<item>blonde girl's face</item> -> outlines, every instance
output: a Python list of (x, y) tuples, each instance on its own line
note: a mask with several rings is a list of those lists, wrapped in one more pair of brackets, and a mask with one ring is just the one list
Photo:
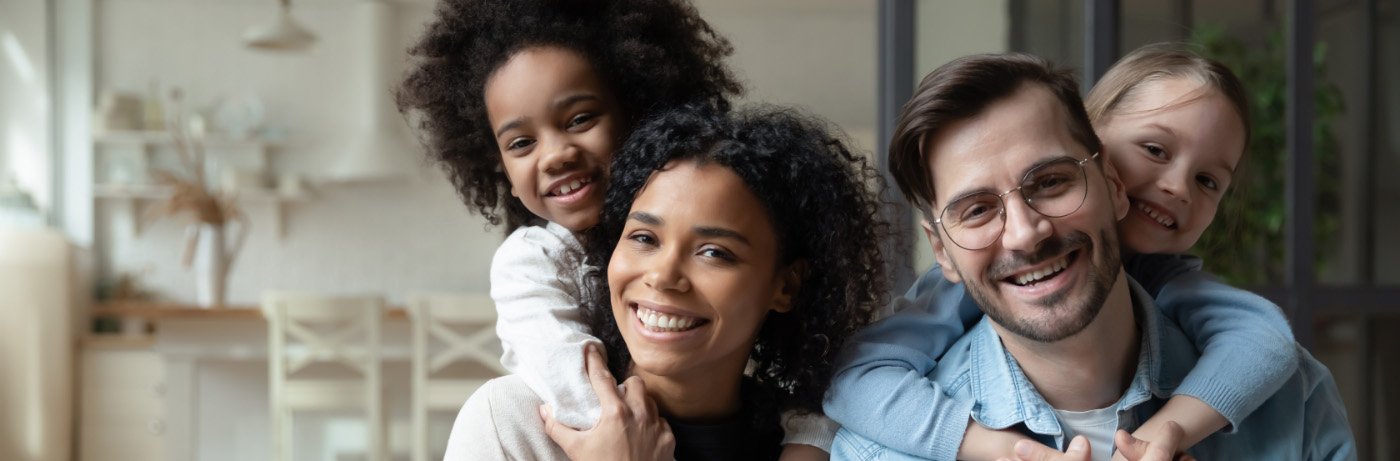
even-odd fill
[(1169, 78), (1143, 84), (1133, 95), (1103, 121), (1096, 123), (1098, 133), (1125, 186), (1131, 206), (1128, 215), (1119, 224), (1119, 236), (1125, 248), (1136, 253), (1185, 253), (1194, 245), (1213, 220), (1220, 201), (1231, 184), (1233, 173), (1241, 158), (1246, 141), (1243, 121), (1229, 100), (1214, 88), (1190, 78)]

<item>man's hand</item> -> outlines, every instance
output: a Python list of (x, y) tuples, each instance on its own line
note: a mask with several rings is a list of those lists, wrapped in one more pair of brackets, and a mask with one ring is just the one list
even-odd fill
[[(1091, 461), (1091, 450), (1089, 441), (1084, 436), (1076, 436), (1071, 441), (1066, 452), (1062, 453), (1055, 449), (1030, 440), (1023, 440), (1016, 443), (1015, 452), (1019, 461)], [(999, 460), (1003, 461), (1012, 461), (1010, 460)]]
[(667, 461), (674, 459), (675, 439), (667, 422), (659, 414), (653, 401), (646, 395), (643, 381), (637, 377), (628, 378), (621, 387), (625, 390), (620, 393), (598, 347), (588, 346), (585, 361), (587, 374), (601, 405), (601, 415), (599, 421), (591, 430), (579, 431), (561, 424), (553, 418), (551, 409), (544, 405), (539, 408), (546, 433), (572, 460)]
[(1189, 454), (1176, 454), (1184, 435), (1182, 428), (1174, 422), (1169, 421), (1164, 424), (1164, 434), (1159, 440), (1151, 442), (1137, 438), (1122, 429), (1118, 430), (1115, 436), (1115, 443), (1117, 450), (1113, 459), (1117, 461), (1195, 461)]

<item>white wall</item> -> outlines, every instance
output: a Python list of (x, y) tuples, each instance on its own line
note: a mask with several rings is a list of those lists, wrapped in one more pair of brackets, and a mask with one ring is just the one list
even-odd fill
[[(1009, 18), (1006, 0), (992, 0), (973, 2), (950, 0), (921, 0), (916, 3), (916, 48), (914, 85), (922, 80), (925, 75), (952, 59), (970, 54), (1008, 52)], [(915, 274), (921, 274), (935, 262), (929, 243), (918, 223), (923, 217), (915, 210)]]
[[(269, 19), (275, 12), (275, 3), (256, 1), (101, 0), (96, 19), (96, 88), (145, 94), (151, 81), (182, 88), (193, 110), (210, 105), (224, 95), (247, 92), (258, 95), (266, 108), (267, 123), (288, 133), (283, 152), (273, 155), (276, 170), (318, 177), (334, 167), (341, 141), (361, 127), (364, 98), (355, 92), (366, 54), (354, 23), (356, 2), (297, 2), (293, 14), (320, 37), (312, 49), (301, 54), (271, 54), (245, 49), (238, 39), (248, 26)], [(484, 220), (468, 213), (440, 172), (425, 168), (416, 145), (406, 143), (403, 161), (418, 167), (418, 176), (406, 181), (361, 185), (324, 186), (311, 200), (287, 206), (284, 238), (273, 227), (275, 208), (265, 203), (245, 203), (254, 231), (234, 266), (229, 282), (230, 303), (255, 304), (263, 290), (301, 289), (337, 292), (382, 292), (397, 299), (414, 290), (486, 290), (490, 257), (500, 240), (499, 231), (485, 231)], [(135, 271), (152, 290), (172, 300), (191, 301), (195, 295), (193, 275), (179, 266), (185, 220), (160, 219), (132, 234), (131, 218), (140, 212), (121, 202), (103, 201), (97, 205), (98, 241), (102, 272)], [(398, 51), (406, 48), (431, 11), (426, 4), (399, 4)], [(397, 53), (394, 60), (400, 64), (407, 56)]]
[(21, 188), (28, 191), (41, 209), (49, 209), (53, 200), (51, 175), (50, 116), (50, 101), (48, 97), (49, 61), (50, 46), (47, 36), (48, 32), (46, 2), (42, 0), (6, 0), (0, 3), (0, 182), (12, 174)]

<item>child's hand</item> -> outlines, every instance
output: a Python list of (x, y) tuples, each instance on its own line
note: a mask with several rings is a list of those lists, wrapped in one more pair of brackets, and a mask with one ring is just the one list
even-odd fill
[(1118, 430), (1115, 436), (1115, 443), (1117, 450), (1112, 458), (1117, 461), (1194, 461), (1193, 457), (1184, 453), (1177, 455), (1180, 443), (1185, 435), (1182, 428), (1174, 422), (1168, 420), (1163, 427), (1163, 435), (1156, 441), (1150, 441), (1139, 439), (1123, 430)]
[(1024, 440), (1034, 443), (1021, 433), (1009, 430), (996, 430), (984, 427), (970, 419), (958, 452), (957, 459), (967, 461), (989, 461), (1016, 457), (1013, 448), (1018, 442)]
[(674, 459), (675, 440), (667, 421), (660, 417), (654, 403), (646, 394), (642, 379), (635, 377), (629, 378), (622, 385), (624, 391), (620, 393), (600, 351), (594, 346), (588, 346), (585, 360), (588, 377), (598, 397), (602, 409), (599, 421), (591, 430), (579, 431), (561, 424), (553, 418), (551, 409), (544, 405), (539, 408), (547, 435), (565, 451), (569, 458), (574, 460), (667, 461)]
[[(1083, 436), (1076, 436), (1071, 441), (1066, 452), (1062, 453), (1055, 449), (1028, 439), (1015, 443), (1015, 453), (1019, 461), (1090, 461), (1092, 452), (1090, 446), (1090, 442)], [(1012, 461), (1007, 458), (999, 461)]]
[(829, 453), (819, 448), (810, 445), (791, 443), (785, 445), (778, 461), (827, 461), (831, 458)]

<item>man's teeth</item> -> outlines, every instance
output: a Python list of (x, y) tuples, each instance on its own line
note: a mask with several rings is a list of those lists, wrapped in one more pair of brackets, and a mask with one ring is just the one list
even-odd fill
[(563, 185), (554, 191), (554, 195), (566, 195), (571, 192), (579, 189), (583, 186), (591, 182), (591, 179), (587, 178), (580, 179), (576, 179)]
[(1057, 273), (1063, 270), (1068, 265), (1068, 258), (1064, 257), (1051, 266), (1015, 277), (1013, 281), (1018, 285), (1025, 285), (1039, 281), (1049, 276)]
[(1135, 203), (1139, 209), (1161, 224), (1165, 227), (1170, 227), (1174, 226), (1175, 222), (1174, 220), (1164, 214), (1158, 213), (1156, 210), (1149, 206), (1140, 202)]
[(670, 332), (683, 331), (693, 328), (699, 323), (699, 319), (695, 318), (677, 316), (665, 314), (642, 307), (637, 307), (637, 313), (639, 318), (645, 327), (654, 331), (666, 331)]

